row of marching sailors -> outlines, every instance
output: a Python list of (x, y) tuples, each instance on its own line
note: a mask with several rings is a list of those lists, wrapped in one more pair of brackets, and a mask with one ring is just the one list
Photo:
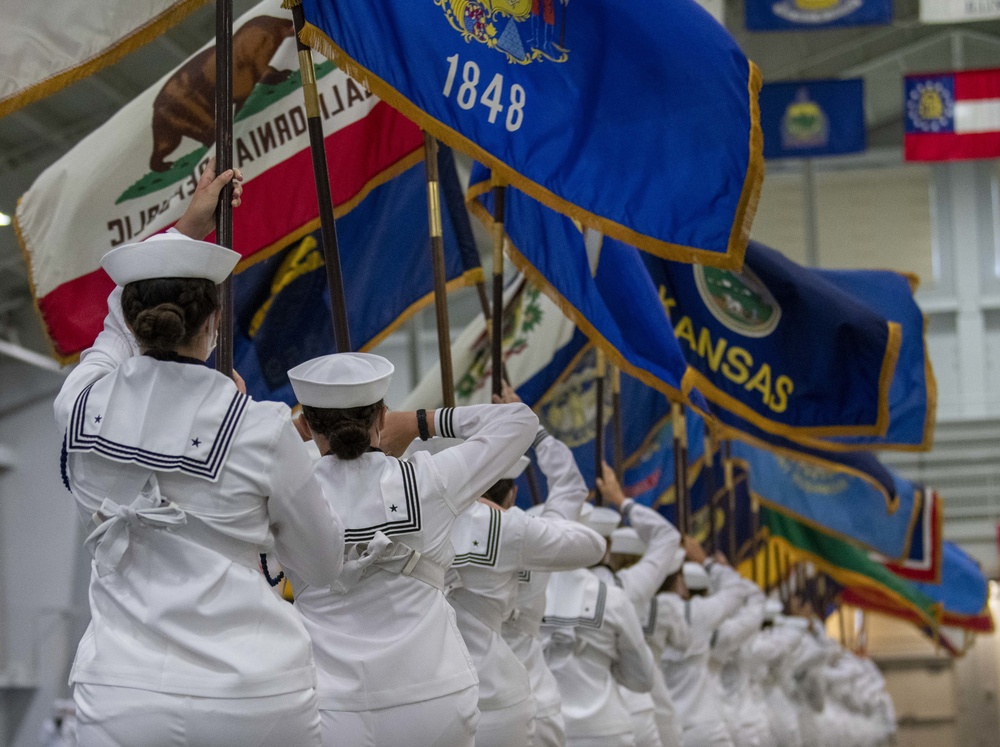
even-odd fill
[[(211, 166), (203, 175), (186, 213), (169, 233), (110, 251), (100, 262), (115, 284), (102, 332), (68, 377), (55, 403), (57, 423), (64, 432), (61, 470), (89, 532), (91, 624), (80, 643), (72, 670), (80, 745), (385, 745), (656, 744), (713, 728), (689, 723), (702, 706), (689, 699), (703, 687), (703, 677), (684, 674), (687, 660), (705, 662), (711, 640), (696, 605), (657, 592), (669, 575), (682, 592), (680, 536), (654, 512), (627, 500), (607, 473), (602, 488), (649, 549), (639, 561), (616, 572), (598, 567), (607, 552), (604, 537), (578, 520), (587, 492), (567, 448), (538, 428), (537, 417), (507, 388), (499, 404), (410, 412), (388, 412), (383, 403), (393, 366), (379, 356), (347, 354), (316, 358), (288, 372), (304, 415), (294, 420), (287, 405), (249, 399), (239, 381), (206, 367), (220, 324), (218, 284), (234, 269), (237, 253), (196, 240), (212, 231), (218, 194), (235, 172), (215, 176)], [(539, 517), (509, 507), (514, 499), (510, 476), (533, 442), (550, 488)], [(279, 560), (296, 593), (294, 607), (277, 598), (259, 569), (260, 552)], [(703, 563), (718, 590), (704, 602), (714, 604), (745, 584), (720, 563)], [(656, 609), (651, 646), (646, 646), (638, 610), (645, 612)], [(315, 464), (302, 440), (312, 439), (322, 456)], [(669, 644), (684, 652), (667, 667)], [(619, 685), (650, 697), (624, 696)], [(721, 623), (738, 606), (715, 613)], [(600, 526), (601, 512), (594, 508), (590, 524)], [(702, 560), (691, 542), (685, 554)]]

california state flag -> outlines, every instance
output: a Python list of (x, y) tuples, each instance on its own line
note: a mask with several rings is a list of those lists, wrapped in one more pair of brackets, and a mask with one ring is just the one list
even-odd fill
[[(209, 44), (122, 109), (114, 117), (44, 172), (21, 199), (16, 214), (16, 228), (28, 263), (34, 294), (57, 358), (71, 361), (96, 338), (106, 312), (106, 298), (114, 286), (98, 264), (104, 253), (123, 243), (140, 240), (170, 227), (184, 211), (206, 162), (214, 155), (214, 44)], [(282, 9), (279, 0), (265, 0), (234, 23), (234, 163), (245, 175), (246, 191), (234, 217), (234, 249), (244, 256), (237, 272), (318, 228), (318, 213), (297, 55), (290, 13)], [(369, 191), (423, 159), (420, 129), (323, 58), (315, 57), (334, 206), (339, 216), (356, 206)]]

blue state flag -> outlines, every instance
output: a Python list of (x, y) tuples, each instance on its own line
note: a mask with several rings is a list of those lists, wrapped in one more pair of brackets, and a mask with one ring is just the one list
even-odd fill
[(989, 589), (987, 580), (977, 562), (954, 543), (944, 542), (943, 547), (942, 570), (940, 583), (913, 583), (917, 589), (942, 604), (944, 612), (942, 623), (959, 627), (966, 623), (970, 628), (982, 631), (984, 617), (989, 629), (992, 630), (992, 622), (988, 608)]
[(739, 441), (732, 441), (732, 456), (746, 463), (752, 477), (752, 489), (764, 505), (772, 506), (808, 525), (893, 560), (906, 560), (909, 556), (913, 527), (922, 505), (918, 487), (895, 475), (897, 500), (894, 506), (887, 505), (883, 492), (874, 488), (870, 481), (846, 472), (827, 470), (813, 463), (787, 458)]
[[(549, 295), (570, 319), (624, 372), (659, 391), (679, 399), (688, 365), (672, 330), (657, 291), (643, 262), (643, 254), (634, 248), (582, 228), (579, 224), (512, 187), (506, 187), (505, 226), (508, 238), (508, 254), (530, 281)], [(493, 193), (489, 186), (489, 171), (477, 164), (470, 176), (469, 207), (488, 226), (492, 226)]]
[(765, 84), (760, 91), (761, 122), (764, 139), (764, 155), (766, 159), (787, 158), (805, 158), (863, 152), (866, 148), (866, 130), (864, 114), (864, 83), (862, 78), (843, 80), (808, 80)]
[(815, 270), (826, 280), (866, 305), (885, 318), (898, 324), (901, 331), (901, 342), (896, 370), (889, 393), (890, 425), (884, 437), (836, 437), (829, 440), (829, 448), (845, 447), (854, 449), (872, 446), (910, 450), (929, 450), (932, 446), (936, 412), (937, 389), (926, 341), (926, 319), (913, 297), (916, 281), (914, 277), (887, 270)]
[(890, 424), (890, 391), (900, 350), (902, 333), (900, 326), (809, 268), (801, 267), (772, 249), (751, 241), (743, 270), (738, 272), (665, 261), (642, 255), (670, 315), (675, 333), (690, 367), (684, 383), (695, 386), (715, 408), (728, 410), (767, 433), (822, 446), (824, 438), (859, 436), (881, 438), (883, 444)]
[(807, 30), (851, 26), (884, 25), (892, 22), (892, 0), (745, 0), (745, 27), (751, 31)]
[(302, 36), (314, 49), (335, 60), (382, 99), (439, 138), (494, 168), (497, 178), (590, 227), (661, 257), (728, 267), (740, 267), (764, 174), (758, 103), (760, 73), (721, 24), (693, 0), (664, 3), (624, 3), (612, 0), (463, 0), (357, 2), (305, 0), (302, 5), (308, 24)]
[[(362, 202), (337, 221), (351, 339), (359, 351), (372, 348), (410, 316), (433, 300), (433, 278), (428, 226), (426, 172), (422, 161), (369, 193)], [(335, 351), (328, 289), (318, 230), (234, 276), (234, 366), (246, 381), (248, 393), (256, 399), (297, 403), (285, 372), (305, 360)], [(450, 288), (476, 282), (482, 275), (451, 152), (443, 147), (439, 155), (446, 270)]]

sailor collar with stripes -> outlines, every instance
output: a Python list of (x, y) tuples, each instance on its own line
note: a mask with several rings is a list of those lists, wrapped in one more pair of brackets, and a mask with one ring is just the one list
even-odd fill
[(90, 452), (114, 461), (137, 464), (161, 472), (179, 471), (209, 481), (217, 481), (250, 398), (239, 392), (231, 379), (203, 365), (191, 365), (189, 359), (159, 360), (142, 356), (129, 359), (111, 373), (83, 389), (74, 402), (66, 432), (66, 452)]

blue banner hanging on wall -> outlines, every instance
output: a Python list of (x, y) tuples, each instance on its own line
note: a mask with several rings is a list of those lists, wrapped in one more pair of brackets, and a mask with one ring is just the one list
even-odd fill
[(843, 80), (796, 81), (764, 84), (760, 94), (761, 114), (765, 158), (799, 158), (856, 153), (866, 150), (866, 131), (864, 113), (864, 91), (863, 78)]
[(873, 25), (885, 25), (892, 21), (892, 0), (745, 0), (745, 27), (751, 31), (771, 31), (821, 29), (835, 27)]

